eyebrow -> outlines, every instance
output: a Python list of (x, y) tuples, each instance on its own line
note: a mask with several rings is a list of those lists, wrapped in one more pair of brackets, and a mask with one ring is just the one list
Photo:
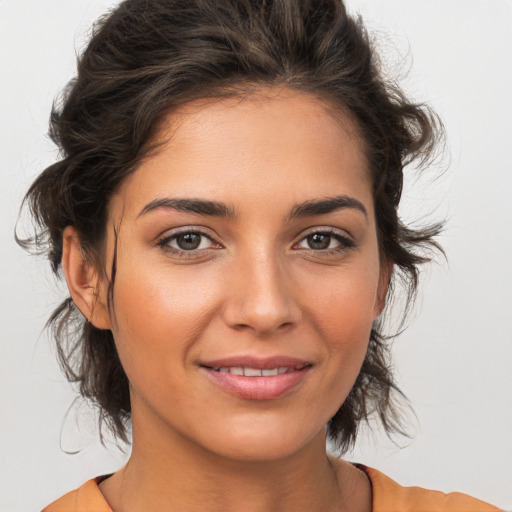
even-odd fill
[[(236, 216), (234, 210), (221, 202), (199, 199), (165, 198), (160, 198), (152, 201), (143, 207), (137, 217), (139, 217), (150, 212), (161, 208), (166, 209), (172, 209), (178, 211), (223, 218), (232, 218)], [(361, 202), (354, 198), (345, 195), (316, 200), (310, 200), (295, 205), (292, 209), (288, 216), (289, 220), (310, 216), (327, 214), (342, 209), (355, 209), (363, 213), (366, 219), (368, 218), (367, 210)]]
[(145, 205), (138, 215), (138, 217), (160, 208), (168, 209), (172, 209), (177, 211), (193, 213), (210, 216), (227, 218), (230, 217), (234, 217), (234, 213), (233, 209), (228, 207), (223, 203), (213, 201), (198, 199), (160, 198), (162, 199), (156, 199)]
[(368, 220), (368, 214), (366, 209), (360, 201), (352, 197), (344, 195), (317, 200), (312, 200), (301, 203), (294, 206), (289, 215), (290, 219), (305, 217), (315, 215), (321, 215), (330, 213), (342, 209), (355, 209), (361, 212)]

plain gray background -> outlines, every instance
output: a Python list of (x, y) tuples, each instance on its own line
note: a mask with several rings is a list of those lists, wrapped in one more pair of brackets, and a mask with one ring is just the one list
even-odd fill
[[(375, 466), (403, 484), (466, 492), (512, 510), (512, 150), (512, 1), (500, 0), (485, 3), (472, 0), (350, 0), (349, 7), (363, 15), (371, 32), (378, 36), (392, 67), (399, 63), (412, 68), (402, 85), (417, 100), (428, 100), (440, 114), (446, 124), (451, 161), (446, 172), (447, 158), (421, 180), (408, 179), (401, 214), (408, 220), (432, 213), (430, 219), (448, 217), (447, 229), (442, 239), (450, 263), (440, 262), (425, 273), (421, 296), (407, 329), (393, 346), (399, 383), (412, 402), (418, 419), (411, 418), (413, 438), (397, 447), (379, 434), (362, 442), (347, 458)], [(124, 457), (112, 446), (109, 453), (98, 444), (91, 411), (85, 406), (67, 412), (75, 395), (58, 370), (50, 343), (42, 330), (47, 317), (64, 294), (63, 286), (58, 289), (45, 261), (27, 255), (14, 244), (12, 235), (21, 199), (35, 175), (56, 159), (56, 151), (45, 135), (52, 99), (74, 73), (75, 52), (81, 49), (92, 21), (114, 3), (107, 0), (0, 0), (0, 167), (1, 249), (0, 255), (1, 425), (0, 510), (13, 511), (36, 510), (91, 477), (117, 469)], [(64, 451), (80, 451), (68, 456)]]

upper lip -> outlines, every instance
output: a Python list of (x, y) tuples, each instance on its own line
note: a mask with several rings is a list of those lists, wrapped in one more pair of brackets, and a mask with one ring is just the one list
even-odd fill
[(294, 357), (282, 355), (263, 358), (249, 355), (243, 356), (234, 356), (200, 362), (200, 366), (212, 368), (241, 367), (245, 367), (259, 369), (272, 369), (278, 367), (301, 368), (299, 367), (311, 366), (312, 363), (306, 360)]

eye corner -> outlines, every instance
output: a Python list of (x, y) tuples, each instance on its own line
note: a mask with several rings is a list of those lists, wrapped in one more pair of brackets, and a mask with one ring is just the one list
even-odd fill
[[(356, 248), (358, 244), (350, 234), (344, 231), (330, 227), (319, 227), (310, 230), (302, 234), (300, 239), (295, 243), (292, 248), (298, 250), (302, 250), (315, 253), (321, 255), (339, 254)], [(333, 240), (336, 244), (333, 248)], [(316, 247), (311, 245), (317, 243)], [(313, 237), (317, 238), (316, 242)]]
[(214, 250), (222, 249), (224, 247), (210, 234), (201, 229), (189, 227), (182, 228), (166, 232), (157, 238), (155, 245), (164, 252), (173, 256), (184, 258), (198, 258)]

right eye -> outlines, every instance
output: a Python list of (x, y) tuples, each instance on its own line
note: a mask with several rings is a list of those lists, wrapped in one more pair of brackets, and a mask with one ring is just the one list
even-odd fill
[(190, 230), (188, 231), (183, 231), (165, 236), (160, 240), (158, 241), (158, 245), (164, 249), (176, 254), (187, 255), (186, 253), (192, 253), (220, 247), (217, 243), (212, 240), (208, 235), (200, 231), (194, 230)]

